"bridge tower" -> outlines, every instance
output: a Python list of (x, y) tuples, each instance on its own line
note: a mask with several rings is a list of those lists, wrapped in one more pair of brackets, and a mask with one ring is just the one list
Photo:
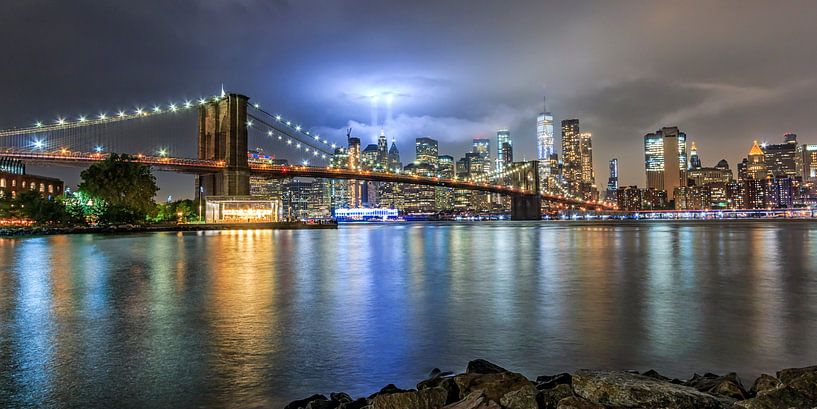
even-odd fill
[(202, 160), (223, 161), (224, 169), (219, 173), (200, 175), (196, 181), (196, 194), (207, 196), (246, 196), (250, 194), (249, 179), (250, 171), (247, 155), (248, 136), (247, 123), (247, 105), (249, 98), (243, 95), (233, 93), (229, 93), (220, 98), (206, 102), (199, 107), (198, 141), (198, 159)]
[(538, 168), (538, 161), (529, 161), (525, 171), (516, 173), (512, 177), (512, 184), (531, 193), (511, 195), (511, 220), (541, 220), (542, 215), (541, 210), (541, 205), (540, 184)]

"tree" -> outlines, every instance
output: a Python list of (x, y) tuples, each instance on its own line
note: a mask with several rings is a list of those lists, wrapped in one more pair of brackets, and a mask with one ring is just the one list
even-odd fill
[(66, 207), (63, 201), (59, 199), (45, 197), (35, 190), (22, 190), (12, 202), (14, 208), (18, 209), (19, 213), (23, 218), (31, 220), (38, 224), (70, 224), (78, 221), (67, 212)]
[(159, 189), (149, 167), (134, 161), (128, 154), (112, 154), (103, 161), (94, 164), (80, 174), (83, 181), (77, 188), (93, 201), (103, 201), (106, 205), (105, 211), (99, 218), (99, 222), (104, 224), (121, 223), (139, 223), (144, 221), (146, 216), (154, 209), (153, 197)]

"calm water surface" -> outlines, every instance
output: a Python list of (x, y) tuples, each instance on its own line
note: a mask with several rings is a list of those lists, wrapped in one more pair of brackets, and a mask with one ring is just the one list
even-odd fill
[(483, 357), (531, 376), (581, 368), (657, 369), (670, 376), (687, 377), (694, 371), (738, 371), (745, 379), (787, 366), (817, 365), (817, 224), (796, 222), (590, 224), (497, 222), (478, 224), (421, 224), (342, 226), (339, 230), (261, 231), (126, 235), (79, 235), (0, 240), (0, 407), (274, 407), (315, 392), (347, 391), (353, 395), (369, 394), (388, 382), (410, 388), (433, 368), (461, 371), (469, 359)]

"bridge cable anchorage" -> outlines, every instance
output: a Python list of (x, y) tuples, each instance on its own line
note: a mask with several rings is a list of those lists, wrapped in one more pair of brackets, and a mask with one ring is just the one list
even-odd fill
[(298, 140), (302, 143), (306, 143), (315, 149), (315, 145), (322, 146), (319, 150), (330, 155), (333, 154), (335, 149), (339, 148), (344, 149), (342, 146), (331, 142), (325, 138), (321, 138), (319, 134), (312, 134), (307, 130), (303, 130), (301, 126), (283, 118), (281, 115), (275, 115), (261, 108), (259, 104), (252, 104), (251, 107), (262, 114), (267, 117), (269, 121), (261, 119), (254, 115), (248, 113), (248, 115), (259, 121), (263, 121), (266, 125)]
[[(149, 110), (137, 105), (132, 111), (120, 110), (101, 111), (98, 115), (92, 117), (84, 115), (78, 115), (76, 120), (71, 120), (62, 116), (58, 116), (53, 124), (46, 124), (41, 121), (36, 121), (31, 127), (13, 128), (0, 130), (0, 137), (15, 136), (66, 130), (91, 126), (107, 124), (151, 117), (161, 114), (170, 114), (190, 109), (197, 106), (192, 100), (186, 100), (180, 103), (171, 102), (166, 107), (161, 105), (154, 105)], [(205, 104), (210, 98), (206, 99), (199, 99), (199, 104)]]

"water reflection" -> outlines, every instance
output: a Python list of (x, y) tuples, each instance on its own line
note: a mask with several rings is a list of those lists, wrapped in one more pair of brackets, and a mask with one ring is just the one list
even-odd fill
[(484, 357), (533, 375), (584, 367), (645, 369), (654, 366), (673, 376), (686, 377), (693, 371), (738, 370), (747, 377), (782, 367), (816, 363), (817, 353), (810, 343), (817, 335), (817, 254), (811, 251), (817, 231), (810, 223), (738, 223), (734, 224), (537, 224), (515, 223), (382, 225), (344, 227), (335, 231), (235, 231), (185, 234), (169, 233), (120, 236), (62, 236), (0, 241), (0, 407), (88, 407), (271, 406), (316, 391), (342, 390), (364, 395), (391, 381), (407, 388), (433, 367), (459, 370), (470, 358)]

